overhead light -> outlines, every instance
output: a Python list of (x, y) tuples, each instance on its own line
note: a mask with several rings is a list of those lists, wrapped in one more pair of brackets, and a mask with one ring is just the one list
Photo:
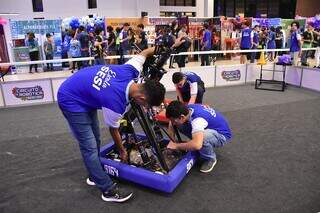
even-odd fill
[(0, 12), (0, 15), (7, 16), (16, 16), (21, 14), (18, 13), (13, 13), (3, 12), (5, 13)]

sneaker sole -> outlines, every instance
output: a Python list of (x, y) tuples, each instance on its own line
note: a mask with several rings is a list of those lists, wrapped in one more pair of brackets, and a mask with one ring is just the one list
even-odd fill
[(208, 173), (211, 172), (215, 165), (216, 165), (217, 161), (217, 159), (213, 165), (212, 165), (210, 169), (206, 170), (201, 170), (200, 168), (200, 172), (204, 173)]
[(87, 185), (91, 186), (95, 186), (96, 184), (93, 182), (88, 179), (90, 178), (87, 178), (86, 181)]
[(103, 201), (110, 202), (117, 202), (119, 203), (124, 202), (128, 200), (132, 197), (133, 193), (132, 193), (126, 197), (121, 199), (111, 198), (104, 197), (102, 193), (102, 196), (101, 197)]

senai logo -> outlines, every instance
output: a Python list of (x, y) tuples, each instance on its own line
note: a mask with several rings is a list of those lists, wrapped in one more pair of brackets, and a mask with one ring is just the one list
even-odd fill
[(194, 163), (194, 161), (192, 158), (187, 164), (186, 169), (186, 173), (188, 173), (192, 167)]
[(29, 87), (21, 88), (15, 87), (12, 89), (12, 93), (16, 98), (20, 98), (20, 99), (25, 101), (28, 100), (34, 100), (43, 99), (44, 97), (44, 92), (41, 86), (37, 86), (33, 87)]
[(236, 81), (240, 80), (241, 76), (241, 74), (240, 70), (234, 70), (232, 71), (223, 71), (221, 74), (223, 79), (225, 79), (227, 81)]
[(119, 177), (119, 173), (117, 169), (114, 167), (108, 165), (104, 165), (105, 171), (109, 174), (116, 177)]

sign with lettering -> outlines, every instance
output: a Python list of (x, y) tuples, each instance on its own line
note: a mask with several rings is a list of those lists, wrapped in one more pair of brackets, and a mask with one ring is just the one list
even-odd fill
[(25, 104), (29, 104), (40, 103), (51, 102), (53, 101), (52, 90), (50, 80), (38, 80), (33, 81), (29, 81), (11, 82), (7, 82), (3, 83), (2, 88), (3, 86), (3, 92), (5, 103), (8, 106), (20, 105)]

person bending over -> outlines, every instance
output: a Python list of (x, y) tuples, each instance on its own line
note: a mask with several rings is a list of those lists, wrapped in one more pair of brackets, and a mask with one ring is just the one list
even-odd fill
[(221, 147), (231, 140), (232, 134), (227, 121), (222, 114), (207, 106), (198, 104), (185, 105), (178, 101), (173, 101), (168, 106), (166, 110), (166, 115), (169, 120), (169, 133), (171, 138), (175, 138), (174, 131), (174, 126), (178, 127), (179, 130), (191, 140), (181, 143), (175, 143), (175, 141), (170, 141), (166, 148), (174, 150), (197, 151), (199, 152), (202, 163), (200, 169), (201, 172), (206, 173), (210, 172), (217, 162), (215, 150), (216, 148)]
[(105, 66), (101, 65), (84, 68), (73, 75), (63, 82), (58, 91), (58, 103), (61, 110), (69, 125), (71, 130), (79, 145), (81, 154), (88, 173), (87, 184), (91, 185), (95, 185), (102, 191), (102, 199), (106, 201), (123, 202), (131, 198), (132, 193), (119, 188), (111, 179), (103, 168), (101, 164), (99, 156), (100, 148), (100, 134), (97, 110), (102, 109), (105, 122), (109, 127), (110, 133), (117, 147), (122, 161), (127, 161), (128, 155), (123, 145), (119, 131), (120, 121), (127, 109), (130, 99), (134, 99), (137, 104), (144, 106), (158, 106), (163, 102), (165, 94), (165, 89), (162, 84), (156, 81), (148, 80), (140, 84), (134, 82), (139, 76), (146, 58), (154, 54), (154, 48), (150, 48), (145, 50), (133, 58), (123, 65), (111, 65)]
[(175, 72), (172, 77), (172, 81), (175, 85), (178, 98), (181, 101), (190, 104), (198, 103), (202, 103), (203, 97), (205, 91), (205, 87), (204, 83), (198, 75), (192, 72)]

